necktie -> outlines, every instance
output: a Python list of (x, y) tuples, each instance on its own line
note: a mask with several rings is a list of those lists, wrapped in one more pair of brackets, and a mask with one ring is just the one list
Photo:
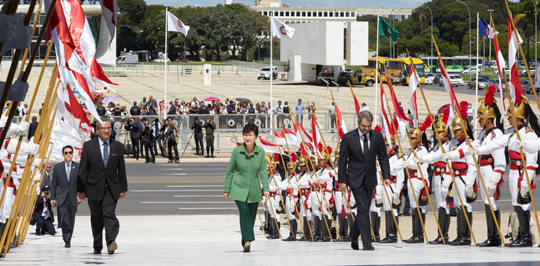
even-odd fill
[(368, 152), (369, 148), (368, 141), (368, 136), (367, 134), (363, 134), (364, 140), (363, 138), (363, 143), (364, 155), (367, 159), (368, 156)]
[(103, 145), (103, 160), (105, 168), (107, 165), (108, 159), (109, 157), (108, 144), (106, 141)]
[(70, 164), (68, 164), (66, 165), (67, 169), (66, 167), (67, 172), (66, 170), (67, 174), (67, 179), (69, 183), (70, 177), (70, 170), (71, 172)]

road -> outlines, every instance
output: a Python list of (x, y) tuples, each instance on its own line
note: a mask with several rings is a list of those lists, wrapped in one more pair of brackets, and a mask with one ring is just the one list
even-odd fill
[[(173, 164), (163, 163), (159, 164), (127, 163), (129, 190), (125, 198), (120, 200), (117, 209), (117, 215), (194, 215), (229, 214), (238, 213), (234, 201), (226, 201), (223, 196), (223, 182), (228, 163), (187, 163)], [(502, 198), (500, 205), (502, 211), (512, 211), (510, 195), (508, 188), (508, 177), (506, 173), (502, 193)], [(89, 215), (89, 210), (86, 201), (79, 206), (78, 215)], [(473, 211), (485, 211), (482, 200), (477, 200), (473, 205)], [(536, 189), (535, 198), (539, 199), (540, 195)], [(432, 210), (428, 206), (428, 211)]]

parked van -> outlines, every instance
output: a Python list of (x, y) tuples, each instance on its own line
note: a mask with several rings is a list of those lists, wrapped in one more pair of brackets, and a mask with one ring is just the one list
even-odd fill
[(125, 54), (127, 55), (120, 56), (117, 61), (117, 65), (125, 65), (138, 64), (139, 62), (139, 60), (138, 55), (134, 54)]

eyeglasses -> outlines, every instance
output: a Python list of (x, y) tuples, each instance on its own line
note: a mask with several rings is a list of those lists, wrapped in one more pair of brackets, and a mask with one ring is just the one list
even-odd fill
[(64, 156), (65, 155), (73, 154), (73, 151), (68, 151), (70, 152), (64, 152)]
[(103, 131), (109, 130), (112, 130), (112, 127), (103, 127), (99, 129)]

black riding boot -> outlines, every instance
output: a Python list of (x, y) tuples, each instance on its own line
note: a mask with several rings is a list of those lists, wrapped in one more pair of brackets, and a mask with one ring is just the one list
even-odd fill
[(297, 220), (293, 220), (295, 219), (291, 220), (290, 221), (290, 233), (288, 238), (287, 239), (283, 239), (283, 241), (294, 241), (297, 239), (295, 238), (297, 231)]
[(398, 222), (398, 217), (400, 216), (395, 216), (396, 221), (394, 221), (393, 215), (393, 211), (385, 211), (385, 215), (386, 233), (386, 237), (379, 242), (382, 243), (397, 243), (397, 229), (396, 222)]
[(518, 236), (516, 240), (511, 243), (506, 245), (506, 246), (513, 247), (532, 247), (532, 237), (530, 233), (530, 227), (529, 223), (530, 219), (530, 213), (529, 211), (525, 211), (519, 206), (515, 206), (514, 208), (518, 218), (519, 224)]
[[(410, 238), (406, 240), (403, 241), (406, 243), (422, 243), (423, 241), (423, 236), (422, 236), (418, 234), (422, 234), (422, 231), (419, 216), (417, 210), (413, 210), (411, 209), (412, 222), (412, 226), (413, 236)], [(420, 231), (419, 233), (418, 228), (420, 225)], [(422, 237), (422, 240), (420, 240), (420, 237)]]
[[(446, 216), (450, 217), (446, 213), (446, 209), (444, 208), (439, 208), (438, 215), (439, 226), (440, 226), (442, 232), (442, 236), (441, 237), (441, 232), (438, 232), (438, 237), (434, 240), (427, 242), (430, 244), (441, 244), (448, 243), (448, 227), (449, 225), (447, 224), (449, 221)], [(444, 237), (444, 241), (443, 243), (443, 239)]]
[(498, 246), (500, 245), (500, 236), (497, 242), (496, 237), (498, 234), (496, 227), (495, 222), (491, 209), (490, 205), (485, 205), (486, 218), (487, 228), (487, 240), (482, 243), (478, 243), (477, 246), (481, 247)]
[(465, 215), (468, 217), (470, 225), (472, 226), (472, 212), (468, 212), (464, 213), (460, 208), (459, 216), (460, 214), (461, 219), (459, 219), (458, 224), (459, 230), (458, 234), (461, 234), (461, 239), (460, 237), (459, 241), (455, 241), (451, 242), (451, 245), (470, 245), (471, 243), (471, 232), (468, 226), (467, 219)]
[[(371, 239), (374, 241), (372, 242), (380, 242), (380, 237), (379, 233), (380, 229), (380, 218), (376, 212), (371, 212), (371, 224), (375, 238), (376, 239)], [(373, 236), (371, 237), (373, 238)]]

